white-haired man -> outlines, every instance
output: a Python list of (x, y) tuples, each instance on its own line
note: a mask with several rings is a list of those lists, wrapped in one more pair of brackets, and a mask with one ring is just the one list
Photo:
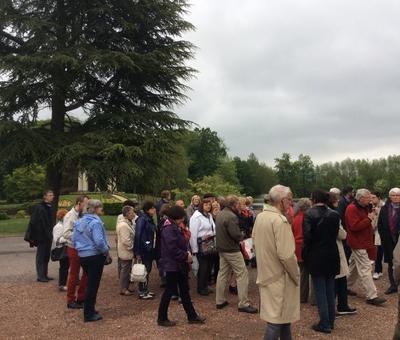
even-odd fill
[(300, 319), (300, 274), (295, 253), (295, 242), (291, 227), (285, 215), (289, 206), (291, 197), (291, 192), (289, 188), (281, 185), (276, 185), (270, 190), (269, 195), (271, 207), (265, 208), (263, 212), (258, 215), (253, 230), (253, 237), (255, 245), (258, 270), (257, 283), (259, 287), (261, 300), (260, 313), (260, 317), (267, 322), (267, 327), (265, 335), (265, 339), (281, 339), (288, 340), (292, 339), (290, 324)]
[(384, 253), (385, 260), (388, 264), (388, 273), (390, 285), (384, 294), (392, 294), (398, 291), (397, 283), (395, 282), (393, 274), (393, 252), (398, 242), (400, 227), (400, 188), (392, 188), (389, 193), (389, 198), (384, 206), (381, 208), (377, 224)]
[(348, 288), (350, 289), (359, 278), (366, 294), (367, 303), (373, 305), (381, 305), (387, 301), (383, 298), (378, 297), (377, 290), (373, 281), (371, 263), (369, 256), (374, 250), (373, 231), (372, 221), (376, 217), (376, 213), (370, 209), (371, 193), (366, 189), (359, 189), (356, 193), (355, 201), (348, 206), (345, 213), (345, 217), (347, 228), (347, 238), (348, 244), (352, 250), (349, 269), (350, 273), (348, 279)]

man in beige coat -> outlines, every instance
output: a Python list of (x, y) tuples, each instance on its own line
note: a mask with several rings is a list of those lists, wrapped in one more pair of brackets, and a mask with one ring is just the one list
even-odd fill
[(275, 339), (288, 340), (292, 339), (290, 325), (291, 323), (300, 319), (300, 291), (299, 286), (300, 278), (300, 274), (295, 253), (295, 242), (291, 228), (284, 214), (287, 210), (290, 203), (289, 196), (291, 192), (289, 188), (281, 185), (277, 185), (272, 188), (269, 193), (270, 201), (272, 207), (268, 207), (261, 213), (257, 217), (253, 230), (253, 236), (256, 254), (258, 271), (257, 282), (260, 292), (261, 303), (260, 310), (260, 317), (267, 322), (267, 327), (264, 339), (268, 340)]

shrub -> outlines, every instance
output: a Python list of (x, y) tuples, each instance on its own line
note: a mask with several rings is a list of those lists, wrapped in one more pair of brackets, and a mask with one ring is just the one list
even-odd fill
[(116, 216), (122, 213), (123, 203), (121, 202), (117, 202), (115, 203), (103, 203), (104, 212), (107, 216), (108, 215)]
[(1, 212), (0, 212), (0, 220), (7, 220), (11, 218), (5, 213)]
[(16, 217), (17, 218), (26, 218), (27, 216), (27, 214), (25, 210), (19, 210), (18, 212), (17, 210)]

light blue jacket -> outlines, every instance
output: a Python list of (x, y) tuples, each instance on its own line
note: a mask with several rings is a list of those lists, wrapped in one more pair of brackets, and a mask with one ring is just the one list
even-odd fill
[(74, 224), (74, 230), (72, 240), (74, 248), (78, 251), (79, 257), (87, 257), (102, 254), (106, 256), (108, 254), (110, 247), (107, 240), (104, 225), (100, 217), (94, 214), (86, 214)]

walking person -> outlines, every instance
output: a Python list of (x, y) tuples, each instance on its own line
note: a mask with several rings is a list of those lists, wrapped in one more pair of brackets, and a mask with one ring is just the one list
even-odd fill
[(319, 323), (313, 325), (312, 329), (318, 332), (326, 333), (330, 333), (334, 327), (336, 309), (335, 306), (335, 276), (340, 273), (340, 260), (339, 253), (336, 242), (340, 224), (340, 215), (327, 207), (329, 196), (327, 192), (319, 191), (312, 192), (312, 199), (314, 206), (307, 211), (304, 216), (303, 227), (303, 236), (304, 240), (303, 257), (305, 264), (311, 275), (320, 319)]
[(384, 252), (385, 262), (388, 263), (388, 273), (390, 285), (384, 293), (388, 295), (398, 292), (398, 288), (395, 282), (393, 274), (393, 252), (398, 242), (400, 227), (400, 188), (392, 188), (389, 192), (389, 198), (384, 206), (381, 208), (378, 220), (378, 228)]
[(203, 243), (211, 243), (215, 246), (215, 234), (216, 227), (211, 213), (212, 203), (210, 199), (205, 199), (200, 202), (199, 208), (193, 215), (190, 220), (190, 229), (191, 235), (190, 244), (193, 255), (197, 258), (199, 265), (197, 276), (197, 291), (199, 295), (206, 296), (213, 292), (209, 289), (208, 284), (211, 273), (212, 266), (216, 256), (217, 248), (210, 249), (205, 252)]
[(148, 288), (149, 284), (149, 277), (152, 267), (154, 258), (155, 236), (155, 229), (156, 229), (153, 218), (157, 212), (154, 203), (150, 202), (145, 202), (143, 205), (143, 214), (140, 215), (136, 222), (134, 248), (134, 253), (137, 261), (142, 263), (146, 266), (147, 276), (146, 282), (141, 282), (139, 285), (139, 298), (145, 300), (150, 300), (154, 298), (154, 293), (150, 292)]
[(295, 241), (295, 245), (296, 249), (295, 253), (300, 270), (300, 303), (307, 303), (309, 298), (310, 291), (310, 287), (309, 283), (310, 279), (310, 274), (307, 267), (304, 264), (303, 259), (301, 255), (303, 244), (303, 227), (304, 213), (310, 208), (312, 204), (310, 199), (306, 198), (301, 198), (296, 205), (294, 221), (293, 222), (292, 229)]
[(190, 270), (190, 265), (192, 261), (192, 256), (189, 250), (190, 233), (188, 235), (183, 226), (183, 221), (187, 215), (185, 211), (182, 207), (174, 206), (168, 209), (167, 213), (168, 217), (164, 221), (161, 230), (161, 257), (160, 262), (162, 267), (166, 274), (166, 288), (161, 298), (158, 313), (158, 325), (166, 327), (176, 326), (176, 322), (170, 321), (168, 317), (168, 310), (171, 299), (178, 289), (178, 286), (182, 304), (187, 316), (188, 322), (192, 324), (204, 324), (205, 318), (199, 316), (195, 310), (192, 303), (189, 292), (188, 274)]
[(127, 296), (133, 295), (133, 292), (129, 290), (130, 280), (130, 276), (134, 255), (133, 250), (134, 246), (135, 228), (135, 221), (134, 223), (135, 213), (134, 208), (130, 206), (124, 206), (122, 210), (123, 218), (119, 220), (116, 229), (118, 241), (118, 257), (121, 268), (119, 279), (120, 289), (120, 295)]
[(53, 238), (52, 230), (55, 224), (54, 219), (55, 216), (52, 204), (54, 197), (53, 191), (49, 190), (44, 193), (42, 202), (35, 206), (31, 217), (25, 237), (25, 240), (30, 243), (31, 246), (37, 246), (36, 259), (36, 265), (37, 281), (44, 283), (54, 279), (48, 276), (48, 265), (50, 258), (51, 249)]
[[(64, 224), (63, 222), (65, 215), (69, 212), (65, 209), (61, 209), (57, 211), (56, 218), (58, 222), (53, 229), (53, 242), (54, 248), (61, 248), (66, 246), (66, 241), (63, 236), (64, 230)], [(67, 289), (66, 285), (67, 283), (69, 265), (68, 256), (59, 259), (59, 281), (58, 283), (59, 291), (63, 292), (68, 290)]]
[(216, 309), (222, 309), (228, 305), (228, 303), (225, 298), (225, 293), (228, 283), (231, 278), (232, 272), (236, 274), (239, 301), (238, 306), (238, 311), (246, 313), (254, 314), (258, 312), (257, 308), (252, 307), (248, 298), (248, 284), (249, 282), (248, 273), (240, 247), (239, 243), (243, 239), (243, 235), (240, 230), (238, 214), (239, 212), (239, 198), (233, 194), (226, 197), (224, 209), (218, 215), (216, 221), (216, 243), (220, 258), (220, 267), (217, 279), (216, 292)]
[[(72, 309), (82, 309), (87, 285), (87, 276), (84, 270), (81, 277), (79, 280), (79, 275), (81, 267), (79, 256), (77, 251), (73, 245), (72, 238), (74, 231), (74, 226), (78, 219), (82, 217), (84, 212), (86, 211), (86, 207), (89, 199), (87, 195), (82, 195), (77, 197), (73, 208), (68, 212), (64, 218), (64, 232), (63, 236), (67, 243), (67, 252), (69, 263), (69, 271), (67, 283), (67, 308)], [(79, 281), (78, 290), (77, 288), (77, 284)]]
[(260, 308), (260, 318), (267, 322), (267, 326), (264, 339), (267, 340), (292, 340), (291, 323), (300, 319), (300, 303), (299, 294), (300, 275), (295, 252), (295, 243), (291, 228), (285, 214), (290, 203), (289, 197), (290, 189), (281, 185), (277, 185), (270, 189), (269, 196), (271, 207), (266, 207), (263, 212), (258, 215), (253, 230), (253, 237), (258, 265), (257, 276), (257, 283), (259, 287), (261, 303)]
[(374, 249), (373, 234), (373, 228), (371, 222), (376, 216), (375, 212), (371, 211), (369, 207), (371, 199), (370, 191), (366, 189), (359, 189), (356, 193), (355, 201), (350, 204), (346, 210), (345, 217), (347, 228), (347, 241), (352, 251), (350, 259), (349, 269), (350, 273), (348, 277), (348, 288), (351, 289), (359, 278), (366, 295), (366, 303), (377, 306), (386, 302), (386, 299), (379, 297), (372, 276), (372, 267), (369, 252)]
[(81, 264), (87, 276), (87, 287), (84, 302), (84, 322), (93, 322), (101, 320), (102, 316), (95, 310), (96, 299), (106, 259), (109, 255), (109, 251), (110, 247), (107, 240), (104, 224), (100, 218), (103, 213), (103, 204), (98, 200), (90, 199), (87, 204), (87, 212), (82, 218), (77, 221), (72, 238), (74, 248), (77, 250)]
[[(340, 224), (336, 243), (338, 248), (340, 260), (340, 270), (339, 274), (335, 278), (335, 291), (337, 298), (337, 316), (356, 314), (357, 310), (354, 308), (349, 307), (348, 302), (347, 277), (349, 274), (349, 269), (346, 256), (343, 245), (343, 241), (347, 239), (347, 233), (341, 224)], [(339, 199), (339, 195), (336, 193), (331, 191), (329, 194), (329, 198), (328, 207), (333, 210), (336, 211), (338, 207)]]

